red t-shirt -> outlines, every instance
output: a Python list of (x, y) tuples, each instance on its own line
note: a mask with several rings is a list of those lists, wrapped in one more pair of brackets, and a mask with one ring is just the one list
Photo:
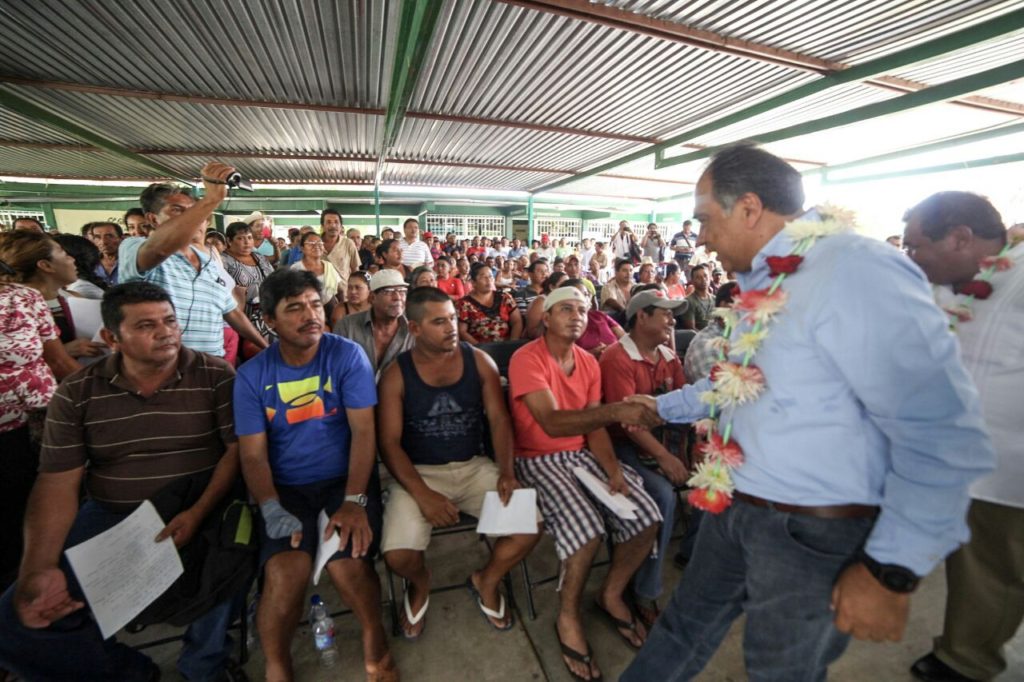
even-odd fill
[(443, 291), (456, 300), (460, 299), (465, 296), (465, 292), (464, 283), (459, 279), (455, 277), (450, 277), (446, 279), (437, 279), (437, 288)]
[(572, 346), (575, 365), (573, 373), (567, 377), (548, 349), (545, 338), (541, 337), (525, 345), (514, 353), (511, 359), (508, 373), (511, 413), (515, 435), (515, 456), (520, 457), (536, 457), (557, 452), (583, 449), (586, 443), (585, 436), (552, 437), (546, 434), (530, 412), (523, 399), (525, 395), (547, 389), (553, 394), (557, 410), (579, 410), (601, 400), (601, 371), (596, 359), (576, 345)]
[[(686, 383), (682, 364), (677, 355), (667, 346), (663, 345), (657, 349), (657, 362), (653, 363), (641, 355), (631, 337), (627, 334), (616, 343), (604, 351), (600, 359), (600, 365), (604, 402), (609, 403), (618, 402), (629, 396), (636, 394), (659, 395), (679, 388)], [(620, 426), (614, 425), (608, 429), (614, 437), (626, 437)]]

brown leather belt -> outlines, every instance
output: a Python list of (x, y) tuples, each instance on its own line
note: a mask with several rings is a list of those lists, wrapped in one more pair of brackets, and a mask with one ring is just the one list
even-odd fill
[(738, 491), (734, 491), (733, 497), (756, 506), (784, 512), (803, 514), (826, 519), (836, 519), (874, 517), (879, 513), (879, 507), (870, 505), (853, 504), (825, 506), (805, 506), (774, 502)]

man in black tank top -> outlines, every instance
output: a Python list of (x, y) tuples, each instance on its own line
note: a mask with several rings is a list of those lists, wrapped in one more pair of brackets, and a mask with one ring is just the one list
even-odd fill
[[(487, 354), (459, 341), (455, 308), (449, 296), (437, 288), (423, 287), (410, 292), (406, 308), (409, 330), (417, 342), (412, 350), (402, 353), (382, 376), (378, 388), (379, 448), (384, 462), (396, 480), (389, 487), (382, 537), (382, 553), (391, 570), (409, 582), (402, 609), (402, 631), (406, 639), (414, 640), (422, 633), (429, 601), (430, 575), (423, 558), (433, 528), (457, 524), (460, 512), (478, 517), (486, 492), (496, 490), (505, 504), (519, 484), (514, 475), (512, 429), (496, 365)], [(500, 580), (535, 546), (540, 534), (504, 536), (496, 541), (490, 561), (465, 581), (487, 622), (497, 630), (509, 630), (514, 620), (499, 590)], [(496, 462), (483, 455), (483, 418), (486, 414)]]

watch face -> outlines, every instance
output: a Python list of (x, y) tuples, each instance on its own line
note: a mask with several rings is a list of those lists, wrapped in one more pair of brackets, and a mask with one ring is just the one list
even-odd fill
[(918, 581), (917, 577), (908, 571), (897, 568), (889, 568), (884, 569), (881, 577), (884, 585), (897, 592), (908, 592), (914, 589)]

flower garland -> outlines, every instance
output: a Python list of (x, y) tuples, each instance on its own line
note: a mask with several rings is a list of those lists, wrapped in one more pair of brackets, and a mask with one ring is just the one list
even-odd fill
[[(787, 300), (787, 293), (781, 288), (787, 277), (798, 270), (806, 254), (818, 239), (852, 229), (854, 222), (852, 215), (826, 207), (811, 210), (807, 215), (817, 215), (820, 220), (806, 218), (789, 223), (783, 230), (796, 245), (789, 255), (768, 257), (767, 262), (772, 280), (768, 288), (739, 293), (731, 308), (717, 308), (713, 314), (722, 320), (724, 327), (723, 336), (715, 343), (719, 359), (710, 372), (712, 388), (700, 395), (700, 400), (709, 406), (709, 417), (695, 423), (697, 434), (705, 440), (697, 446), (696, 451), (702, 458), (688, 482), (691, 489), (687, 499), (692, 506), (718, 514), (731, 504), (734, 487), (731, 471), (743, 464), (744, 456), (741, 446), (732, 438), (733, 421), (731, 414), (723, 425), (721, 416), (726, 410), (756, 401), (766, 388), (763, 372), (751, 361), (768, 335), (770, 322), (783, 310)], [(733, 339), (734, 334), (744, 322), (751, 326)]]
[(1008, 255), (1011, 249), (1023, 240), (1018, 238), (1009, 240), (996, 256), (990, 256), (982, 259), (980, 263), (981, 272), (978, 276), (967, 282), (954, 286), (954, 293), (959, 295), (952, 305), (942, 308), (949, 316), (949, 327), (951, 331), (956, 331), (958, 323), (964, 323), (973, 319), (972, 306), (975, 300), (986, 300), (993, 292), (992, 277), (998, 272), (1009, 270), (1014, 264)]

